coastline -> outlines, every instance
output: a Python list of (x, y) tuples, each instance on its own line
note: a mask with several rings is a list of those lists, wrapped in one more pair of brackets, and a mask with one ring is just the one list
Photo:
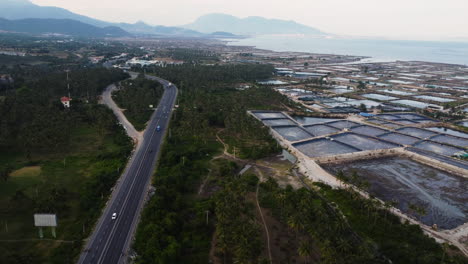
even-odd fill
[(459, 65), (464, 66), (468, 65), (468, 44), (460, 42), (440, 42), (418, 41), (405, 41), (374, 39), (354, 39), (318, 37), (299, 36), (290, 36), (265, 35), (251, 37), (232, 39), (223, 39), (222, 41), (228, 46), (240, 46), (277, 52), (293, 52), (313, 54), (326, 54), (335, 55), (367, 57), (358, 63), (376, 63), (402, 61), (420, 61), (432, 63), (438, 63)]

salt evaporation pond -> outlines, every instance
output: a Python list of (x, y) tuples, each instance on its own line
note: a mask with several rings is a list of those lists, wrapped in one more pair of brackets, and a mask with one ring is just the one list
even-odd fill
[(465, 127), (468, 127), (468, 121), (462, 121), (464, 122), (460, 122), (457, 124)]
[(464, 147), (464, 148), (468, 147), (468, 139), (461, 138), (448, 135), (439, 135), (431, 138), (430, 140), (433, 141), (441, 143), (448, 144), (459, 147)]
[(273, 127), (273, 129), (286, 139), (289, 141), (297, 141), (312, 138), (313, 136), (303, 129), (297, 126), (289, 126), (285, 127)]
[(466, 138), (468, 138), (468, 134), (458, 131), (442, 127), (433, 127), (429, 128), (425, 128), (432, 131), (433, 131), (450, 135)]
[(304, 126), (304, 127), (308, 132), (312, 134), (316, 137), (322, 136), (338, 132), (342, 130), (340, 130), (336, 128), (321, 124), (315, 124), (317, 125), (312, 125)]
[(340, 119), (322, 118), (313, 117), (297, 116), (292, 116), (296, 121), (304, 125), (308, 125), (324, 123), (329, 122), (336, 121)]
[(431, 137), (437, 135), (437, 133), (423, 129), (410, 127), (406, 127), (397, 130), (398, 132), (416, 137), (423, 139)]
[(442, 155), (447, 156), (451, 156), (458, 152), (463, 151), (463, 149), (454, 147), (447, 145), (434, 142), (426, 141), (422, 141), (415, 144), (414, 143), (414, 147), (432, 152)]
[(398, 90), (394, 90), (386, 89), (385, 90), (381, 90), (379, 91), (392, 94), (401, 95), (407, 96), (410, 95), (414, 95), (414, 93), (408, 92)]
[(417, 101), (409, 100), (395, 100), (397, 101), (392, 101), (390, 102), (395, 103), (409, 106), (417, 108), (421, 108), (422, 109), (426, 108), (431, 105), (429, 104)]
[(258, 82), (259, 84), (268, 85), (280, 85), (289, 84), (286, 82), (284, 82), (280, 80), (268, 80), (264, 81), (260, 81)]
[(261, 119), (283, 119), (288, 118), (285, 115), (279, 112), (253, 112), (254, 115)]
[(324, 138), (319, 139), (311, 140), (310, 141), (294, 144), (294, 147), (309, 157), (313, 158), (317, 157), (333, 156), (336, 155), (349, 153), (361, 151), (360, 150), (336, 141), (332, 141)]
[(437, 224), (439, 228), (446, 229), (452, 229), (461, 225), (468, 221), (468, 179), (461, 177), (403, 158), (394, 157), (394, 158), (379, 159), (360, 161), (356, 161), (334, 165), (326, 165), (322, 167), (334, 174), (343, 171), (346, 176), (350, 176), (353, 171), (357, 172), (359, 176), (368, 181), (370, 184), (369, 192), (373, 195), (384, 201), (396, 201), (399, 209), (405, 213), (417, 217), (409, 208), (409, 204), (414, 204), (424, 207), (426, 214), (420, 217), (421, 222), (430, 226)]
[(379, 100), (384, 101), (393, 100), (397, 100), (398, 98), (390, 96), (383, 95), (379, 94), (363, 94), (362, 96), (366, 98)]
[(422, 95), (420, 96), (413, 96), (416, 98), (427, 100), (439, 102), (452, 102), (456, 100), (444, 98), (432, 96), (428, 96)]
[(292, 125), (296, 125), (292, 120), (288, 119), (266, 119), (262, 121), (264, 122), (263, 123), (268, 126), (281, 126)]
[(389, 132), (386, 130), (370, 126), (362, 125), (364, 126), (360, 126), (352, 128), (352, 131), (357, 134), (360, 134), (374, 137), (375, 136), (383, 134)]

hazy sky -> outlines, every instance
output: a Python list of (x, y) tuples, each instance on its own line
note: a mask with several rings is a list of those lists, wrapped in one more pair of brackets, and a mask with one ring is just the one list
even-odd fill
[(44, 5), (59, 6), (81, 14), (104, 20), (116, 22), (134, 22), (141, 20), (151, 24), (176, 26), (192, 22), (198, 17), (205, 14), (214, 12), (230, 14), (241, 17), (252, 16), (260, 16), (291, 20), (317, 28), (323, 31), (342, 35), (365, 36), (378, 36), (403, 39), (425, 39), (442, 40), (447, 38), (454, 39), (460, 38), (468, 39), (468, 0), (286, 0), (162, 0), (32, 0), (35, 4)]

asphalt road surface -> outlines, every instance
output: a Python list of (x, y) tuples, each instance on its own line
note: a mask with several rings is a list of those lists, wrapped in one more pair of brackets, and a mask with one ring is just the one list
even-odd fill
[[(88, 241), (78, 261), (79, 264), (86, 264), (107, 263), (111, 264), (126, 263), (128, 258), (127, 254), (143, 205), (154, 169), (161, 147), (164, 136), (167, 129), (177, 94), (177, 88), (166, 81), (156, 77), (147, 76), (147, 78), (157, 81), (164, 85), (165, 89), (164, 95), (161, 99), (157, 109), (154, 113), (143, 137), (143, 140), (140, 147), (136, 149), (130, 161), (115, 188), (94, 231)], [(117, 213), (117, 218), (113, 221), (112, 214)], [(160, 131), (157, 131), (157, 126), (160, 126)]]

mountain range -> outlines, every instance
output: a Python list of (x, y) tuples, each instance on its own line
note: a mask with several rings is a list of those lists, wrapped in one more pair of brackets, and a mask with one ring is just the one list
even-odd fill
[(124, 37), (131, 36), (131, 34), (118, 27), (113, 26), (103, 27), (98, 27), (94, 26), (74, 20), (68, 19), (41, 19), (33, 18), (17, 20), (9, 20), (0, 18), (0, 30), (11, 32), (19, 33), (42, 34), (56, 34), (85, 37), (94, 37), (98, 38), (103, 37)]
[[(22, 31), (28, 33), (54, 33), (49, 31), (58, 30), (56, 33), (74, 35), (76, 31), (79, 35), (83, 35), (84, 24), (88, 24), (91, 35), (96, 37), (115, 36), (127, 36), (127, 32), (134, 35), (147, 35), (173, 37), (195, 37), (199, 38), (224, 37), (236, 37), (232, 34), (242, 35), (283, 34), (324, 34), (318, 30), (295, 22), (275, 19), (267, 19), (260, 17), (250, 17), (242, 19), (233, 16), (222, 14), (211, 14), (203, 16), (198, 19), (193, 23), (179, 27), (163, 26), (155, 26), (149, 25), (143, 22), (138, 22), (133, 24), (127, 23), (113, 23), (74, 13), (62, 8), (36, 5), (28, 0), (0, 0), (0, 17), (8, 20), (3, 20), (0, 26), (0, 30), (8, 30), (6, 26), (14, 31)], [(33, 21), (39, 24), (36, 27), (31, 27), (28, 31), (25, 24), (33, 22), (27, 19), (37, 19)], [(68, 20), (64, 23), (71, 28), (60, 28), (58, 25), (62, 19)], [(94, 27), (105, 29), (102, 32)], [(123, 31), (118, 31), (116, 27), (120, 28)], [(50, 24), (48, 31), (47, 24)], [(41, 22), (40, 19), (46, 19)], [(56, 19), (60, 21), (52, 21)], [(71, 20), (78, 23), (74, 23)]]
[(192, 23), (187, 25), (182, 26), (182, 27), (205, 33), (209, 33), (219, 31), (225, 31), (239, 35), (255, 35), (278, 34), (296, 34), (319, 35), (324, 35), (326, 34), (314, 28), (297, 23), (293, 21), (289, 21), (276, 19), (268, 19), (261, 17), (255, 16), (244, 18), (238, 18), (234, 16), (223, 14), (219, 14), (215, 13), (202, 16)]

